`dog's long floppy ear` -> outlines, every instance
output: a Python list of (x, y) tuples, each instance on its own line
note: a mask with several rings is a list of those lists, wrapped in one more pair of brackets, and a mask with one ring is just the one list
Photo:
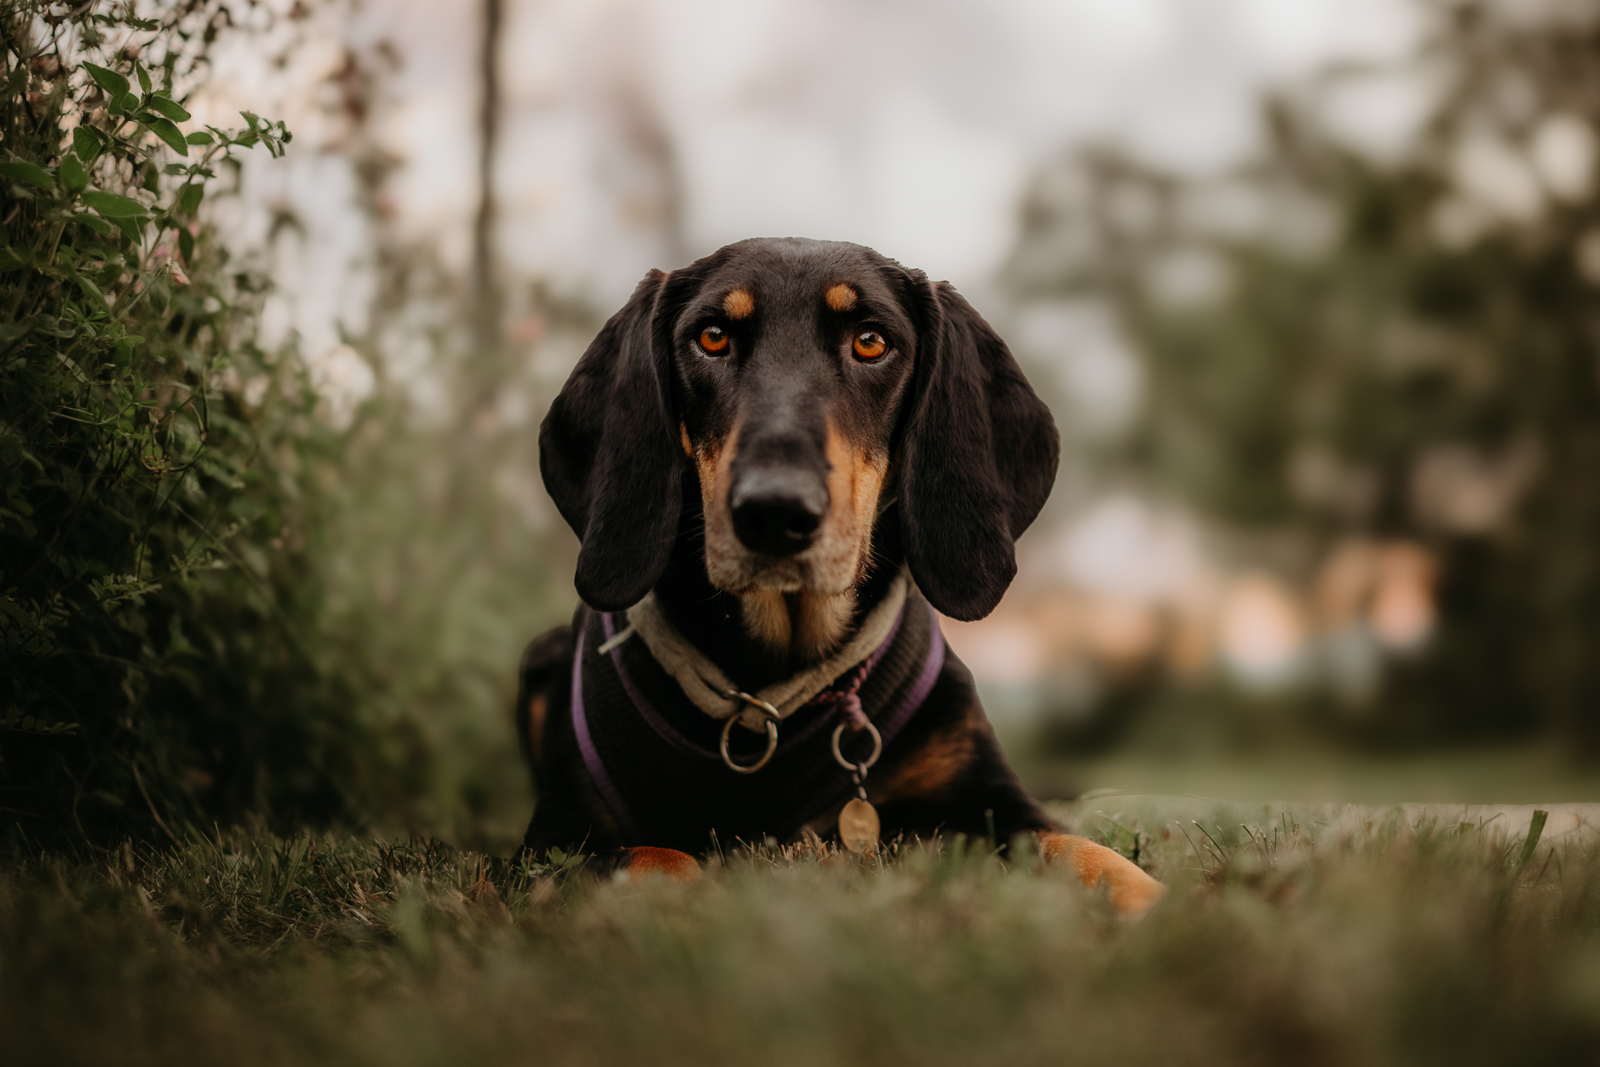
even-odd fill
[(1033, 521), (1053, 487), (1059, 455), (1059, 437), (1048, 408), (1035, 394), (1002, 339), (948, 283), (929, 284), (919, 271), (911, 273), (921, 318), (916, 385), (904, 438), (900, 505), (906, 554), (917, 584), (930, 603), (947, 617), (974, 621), (992, 612), (1016, 573), (1014, 541)]
[(651, 323), (666, 275), (652, 269), (623, 308), (609, 319), (577, 364), (540, 427), (540, 467), (546, 489), (581, 542), (574, 582), (583, 601), (600, 610), (622, 610), (639, 601), (654, 585), (667, 564), (678, 525), (682, 455), (670, 414), (668, 353), (656, 350)]

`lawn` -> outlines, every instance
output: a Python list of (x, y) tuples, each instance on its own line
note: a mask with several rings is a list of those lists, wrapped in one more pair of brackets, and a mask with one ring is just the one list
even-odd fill
[(1490, 813), (1462, 809), (1224, 806), (1183, 799), (1102, 797), (1059, 810), (1083, 832), (1121, 849), (1171, 885), (1169, 896), (1142, 922), (1117, 921), (1104, 900), (1021, 853), (1001, 860), (985, 844), (951, 841), (902, 847), (872, 862), (766, 847), (725, 856), (698, 886), (584, 875), (581, 856), (529, 868), (432, 843), (233, 832), (162, 848), (125, 847), (78, 861), (12, 855), (0, 877), (0, 1034), (9, 1064), (38, 1063), (926, 1063), (1540, 1063), (1600, 1060), (1600, 842), (1581, 809), (1557, 810), (1531, 849), (1525, 811)]

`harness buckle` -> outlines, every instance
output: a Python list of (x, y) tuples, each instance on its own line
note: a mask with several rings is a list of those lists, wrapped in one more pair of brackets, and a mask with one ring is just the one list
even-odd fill
[(766, 751), (754, 764), (742, 765), (735, 762), (730, 753), (729, 740), (732, 727), (741, 717), (742, 712), (731, 715), (726, 719), (721, 733), (719, 749), (725, 765), (737, 773), (749, 774), (759, 770), (767, 764), (775, 753), (778, 742), (778, 724), (782, 718), (771, 704), (760, 698), (736, 689), (730, 689), (722, 694), (726, 699), (741, 701), (765, 716), (765, 727), (767, 738)]
[(832, 735), (832, 753), (837, 762), (847, 770), (858, 771), (864, 777), (867, 769), (874, 765), (881, 755), (883, 744), (880, 732), (870, 720), (866, 720), (856, 728), (868, 731), (873, 741), (873, 751), (865, 761), (852, 762), (843, 755), (840, 744), (842, 735), (847, 725), (852, 724), (847, 720), (839, 723)]

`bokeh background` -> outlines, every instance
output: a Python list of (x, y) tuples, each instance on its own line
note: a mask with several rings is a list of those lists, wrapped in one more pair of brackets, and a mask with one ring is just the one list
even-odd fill
[[(306, 373), (318, 447), (281, 458), (300, 505), (260, 550), (295, 554), (291, 620), (327, 687), (295, 690), (307, 713), (360, 723), (374, 821), (501, 846), (517, 838), (530, 801), (508, 718), (515, 662), (527, 639), (571, 615), (574, 544), (537, 477), (536, 425), (588, 340), (649, 268), (671, 269), (741, 237), (793, 235), (856, 241), (956, 284), (1006, 337), (1061, 426), (1067, 450), (1051, 504), (1021, 543), (1019, 580), (989, 620), (946, 626), (1026, 780), (1045, 797), (1103, 788), (1241, 798), (1500, 801), (1600, 800), (1600, 193), (1595, 175), (1600, 98), (1600, 5), (1554, 0), (858, 0), (347, 0), (235, 5), (187, 104), (195, 121), (228, 124), (243, 107), (285, 120), (296, 136), (285, 159), (246, 158), (234, 195), (207, 201), (205, 218), (234, 259), (265, 279), (254, 344)], [(246, 406), (268, 402), (269, 370), (223, 372), (221, 385)]]
[(1474, 5), (1397, 0), (1107, 0), (946, 3), (367, 2), (257, 11), (260, 31), (237, 34), (204, 97), (223, 114), (266, 95), (300, 137), (287, 161), (253, 160), (232, 226), (260, 247), (276, 286), (262, 316), (263, 347), (297, 346), (347, 447), (324, 546), (330, 611), (358, 630), (372, 678), (429, 749), (454, 752), (428, 774), (441, 807), (498, 765), (509, 789), (504, 708), (519, 643), (570, 613), (573, 542), (538, 484), (535, 425), (589, 337), (650, 267), (669, 269), (747, 235), (800, 235), (856, 241), (956, 283), (1003, 332), (1054, 409), (1070, 450), (1050, 506), (1026, 540), (1017, 585), (990, 620), (946, 626), (1035, 789), (1057, 795), (1091, 787), (1353, 799), (1531, 799), (1593, 787), (1571, 757), (1600, 741), (1600, 574), (1596, 574), (1600, 370), (1594, 349), (1596, 41), (1593, 5), (1526, 2)]

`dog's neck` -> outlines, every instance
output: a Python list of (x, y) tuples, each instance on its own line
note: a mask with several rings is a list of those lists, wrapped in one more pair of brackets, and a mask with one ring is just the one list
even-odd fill
[(802, 591), (797, 593), (762, 592), (740, 595), (718, 589), (709, 582), (704, 555), (703, 515), (697, 483), (684, 496), (672, 557), (653, 592), (666, 618), (733, 681), (751, 693), (825, 658), (854, 634), (863, 618), (887, 595), (904, 562), (897, 508), (891, 507), (878, 517), (873, 536), (873, 551), (852, 594), (833, 596)]

